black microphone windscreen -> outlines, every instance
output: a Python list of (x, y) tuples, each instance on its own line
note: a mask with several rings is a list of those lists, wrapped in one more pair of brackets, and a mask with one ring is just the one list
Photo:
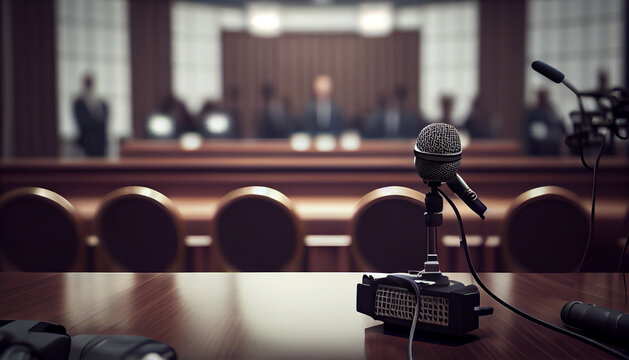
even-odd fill
[[(455, 127), (451, 125), (443, 123), (433, 123), (424, 127), (418, 135), (415, 148), (421, 152), (431, 154), (447, 155), (460, 154), (461, 150), (461, 144), (459, 135)], [(421, 159), (415, 156), (415, 166), (420, 177), (426, 181), (435, 181), (444, 182), (456, 176), (460, 165), (460, 160), (448, 162)]]
[(563, 73), (551, 66), (541, 61), (537, 60), (532, 63), (531, 66), (534, 70), (556, 83), (560, 83), (564, 80), (565, 76)]

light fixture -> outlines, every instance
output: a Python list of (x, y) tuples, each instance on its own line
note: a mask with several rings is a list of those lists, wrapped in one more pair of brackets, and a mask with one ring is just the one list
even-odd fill
[(380, 3), (364, 3), (359, 6), (359, 31), (362, 35), (372, 37), (385, 36), (391, 33), (393, 26), (393, 9), (391, 3), (385, 2)]
[(218, 136), (226, 134), (230, 128), (230, 119), (227, 113), (220, 112), (210, 112), (206, 117), (204, 121), (205, 130), (211, 135)]
[(278, 36), (281, 32), (281, 11), (280, 4), (259, 2), (252, 2), (247, 4), (247, 15), (249, 31), (253, 35), (263, 37), (273, 37)]
[(340, 138), (339, 142), (342, 149), (348, 151), (355, 151), (359, 149), (361, 142), (361, 138), (360, 134), (356, 131), (351, 130), (343, 133)]
[(147, 133), (150, 138), (171, 138), (175, 137), (175, 123), (173, 118), (165, 114), (158, 113), (154, 113), (149, 116), (147, 123)]
[(464, 129), (459, 129), (458, 131), (460, 136), (461, 148), (464, 149), (468, 147), (472, 139), (470, 134), (469, 131), (468, 131)]
[(202, 143), (202, 139), (200, 135), (194, 132), (189, 132), (181, 135), (180, 140), (180, 145), (183, 150), (188, 151), (192, 151), (196, 150), (200, 148)]
[(325, 152), (333, 151), (336, 146), (336, 140), (334, 136), (330, 134), (320, 134), (315, 137), (315, 147), (318, 151)]
[(294, 151), (305, 151), (309, 149), (311, 145), (311, 138), (307, 133), (299, 132), (294, 134), (290, 137), (290, 144)]

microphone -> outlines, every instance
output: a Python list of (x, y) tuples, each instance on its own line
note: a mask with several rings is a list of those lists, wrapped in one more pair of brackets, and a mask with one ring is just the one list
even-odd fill
[(449, 188), (460, 198), (464, 201), (466, 205), (483, 219), (487, 208), (480, 200), (477, 195), (465, 182), (460, 175), (457, 174), (461, 161), (461, 146), (459, 134), (454, 126), (443, 123), (434, 123), (428, 125), (422, 129), (418, 136), (414, 150), (415, 157), (414, 164), (419, 175), (426, 183), (433, 182), (446, 182)]
[(476, 193), (467, 185), (460, 175), (456, 174), (456, 176), (446, 182), (449, 188), (460, 198), (464, 201), (467, 206), (483, 219), (485, 219), (484, 213), (486, 212), (487, 208), (481, 201), (478, 197)]
[(565, 304), (561, 311), (561, 319), (567, 325), (594, 334), (604, 340), (609, 341), (626, 341), (629, 337), (629, 314), (615, 310), (590, 304), (585, 304), (578, 301), (573, 301)]
[(561, 72), (553, 67), (541, 61), (537, 60), (531, 64), (532, 69), (554, 82), (559, 84), (565, 79), (565, 75)]
[(433, 123), (424, 127), (419, 134), (414, 149), (414, 161), (416, 169), (419, 175), (426, 183), (431, 182), (445, 182), (456, 176), (461, 162), (461, 145), (459, 135), (455, 127), (451, 125), (443, 123)]

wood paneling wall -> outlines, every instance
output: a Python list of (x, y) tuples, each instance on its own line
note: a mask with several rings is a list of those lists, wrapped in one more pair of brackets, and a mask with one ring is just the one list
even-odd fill
[(145, 122), (149, 114), (155, 110), (166, 98), (171, 92), (171, 0), (129, 0), (129, 22), (131, 58), (132, 106), (133, 132), (135, 138), (146, 138)]
[(58, 152), (58, 142), (56, 64), (56, 33), (55, 18), (56, 2), (47, 0), (14, 0), (10, 2), (11, 24), (11, 41), (13, 85), (13, 112), (12, 121), (13, 155), (17, 157), (50, 156), (56, 156)]
[(236, 106), (241, 122), (240, 126), (245, 137), (254, 137), (257, 128), (256, 115), (263, 106), (261, 90), (264, 81), (273, 84), (279, 97), (289, 101), (293, 115), (301, 116), (306, 104), (311, 97), (311, 82), (317, 74), (329, 74), (334, 82), (334, 99), (342, 109), (346, 125), (350, 127), (357, 117), (376, 107), (378, 97), (384, 94), (391, 96), (397, 84), (404, 84), (408, 90), (407, 107), (418, 109), (419, 87), (419, 33), (415, 31), (397, 32), (383, 38), (367, 38), (351, 33), (327, 34), (285, 34), (276, 38), (261, 38), (252, 36), (245, 32), (226, 32), (222, 33), (224, 88), (224, 94), (228, 94), (234, 89), (239, 90)]
[(524, 108), (524, 76), (526, 56), (526, 16), (527, 0), (480, 0), (480, 73), (479, 82), (480, 100), (484, 107), (493, 110), (493, 118), (500, 122), (497, 126), (500, 136), (504, 138), (520, 138), (522, 113)]
[(5, 56), (4, 48), (5, 44), (4, 36), (6, 35), (4, 28), (5, 24), (3, 23), (5, 20), (4, 16), (5, 12), (5, 2), (0, 0), (0, 76), (0, 143), (0, 159), (4, 157), (5, 154), (4, 141), (5, 116), (4, 111), (5, 102), (4, 95), (5, 97), (4, 91), (5, 81), (6, 81), (4, 72)]

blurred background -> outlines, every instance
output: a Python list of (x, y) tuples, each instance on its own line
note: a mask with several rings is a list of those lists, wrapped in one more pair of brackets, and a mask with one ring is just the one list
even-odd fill
[[(77, 208), (89, 231), (102, 197), (119, 186), (145, 185), (174, 199), (186, 222), (186, 235), (206, 236), (219, 197), (240, 186), (263, 185), (277, 189), (294, 201), (307, 235), (348, 235), (352, 210), (362, 195), (386, 185), (401, 185), (425, 191), (412, 166), (412, 141), (427, 123), (444, 122), (458, 127), (464, 146), (462, 172), (477, 192), (496, 201), (493, 225), (470, 225), (479, 238), (479, 259), (491, 270), (500, 269), (500, 231), (510, 200), (535, 186), (558, 185), (573, 191), (586, 205), (591, 189), (591, 175), (563, 142), (574, 130), (569, 113), (579, 108), (574, 94), (531, 70), (530, 62), (540, 59), (560, 69), (579, 90), (604, 91), (628, 84), (628, 6), (625, 0), (399, 0), (387, 1), (335, 0), (233, 1), (223, 0), (1, 0), (1, 115), (0, 140), (2, 193), (23, 186), (41, 186), (63, 195)], [(608, 199), (609, 233), (603, 234), (615, 250), (629, 222), (628, 141), (608, 141), (600, 183), (603, 204)], [(350, 254), (321, 251), (308, 258), (313, 269), (351, 269)], [(325, 241), (319, 247), (347, 248), (351, 240)], [(459, 259), (445, 260), (449, 270), (463, 269)], [(585, 107), (593, 110), (597, 104), (586, 100)], [(594, 258), (592, 268), (605, 268)], [(456, 244), (446, 238), (440, 246)]]
[[(45, 156), (73, 157), (87, 155), (74, 102), (86, 95), (85, 80), (91, 78), (90, 96), (106, 105), (104, 155), (118, 157), (121, 140), (179, 136), (185, 132), (196, 132), (205, 137), (251, 138), (287, 138), (297, 131), (313, 131), (307, 121), (307, 108), (314, 98), (313, 82), (318, 75), (330, 79), (335, 133), (353, 130), (367, 138), (414, 137), (424, 124), (437, 121), (449, 122), (477, 138), (513, 139), (524, 142), (528, 135), (523, 124), (527, 109), (538, 106), (542, 97), (556, 119), (561, 131), (569, 131), (568, 114), (577, 107), (574, 95), (530, 70), (529, 64), (539, 58), (561, 69), (577, 87), (587, 90), (625, 85), (626, 14), (624, 0), (420, 1), (371, 2), (342, 0), (258, 2), (230, 1), (192, 1), (60, 0), (49, 2), (3, 0), (3, 39), (2, 157)], [(173, 126), (154, 133), (146, 125), (151, 115), (168, 114)], [(231, 128), (211, 133), (205, 121), (210, 113), (220, 113), (216, 125), (226, 120)], [(400, 108), (403, 116), (387, 129), (385, 118), (398, 118)], [(560, 134), (548, 131), (555, 142)]]

